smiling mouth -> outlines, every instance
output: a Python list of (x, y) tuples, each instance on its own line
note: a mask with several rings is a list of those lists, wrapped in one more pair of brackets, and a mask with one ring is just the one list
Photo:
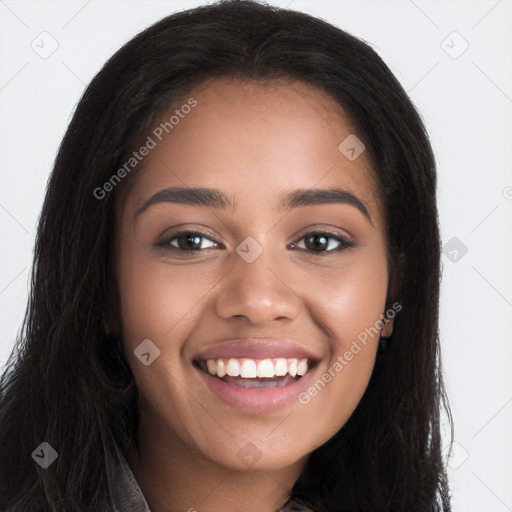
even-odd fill
[(312, 360), (304, 359), (279, 357), (262, 359), (246, 358), (241, 358), (194, 360), (194, 365), (209, 375), (223, 381), (245, 389), (252, 388), (283, 387), (295, 382), (307, 373), (314, 365)]

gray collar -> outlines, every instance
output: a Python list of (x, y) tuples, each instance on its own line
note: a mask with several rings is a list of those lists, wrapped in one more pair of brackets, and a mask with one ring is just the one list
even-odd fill
[(107, 457), (107, 471), (108, 487), (112, 498), (114, 509), (110, 512), (152, 512), (122, 451), (117, 443), (113, 443), (118, 456), (119, 463)]

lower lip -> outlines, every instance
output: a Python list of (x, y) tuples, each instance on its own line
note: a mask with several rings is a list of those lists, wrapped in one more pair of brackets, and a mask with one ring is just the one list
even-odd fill
[(299, 394), (309, 387), (312, 378), (313, 369), (309, 370), (306, 374), (299, 379), (285, 386), (278, 386), (263, 388), (242, 388), (234, 384), (229, 383), (208, 374), (199, 368), (194, 368), (211, 391), (225, 402), (231, 406), (250, 413), (267, 413), (282, 409), (294, 403), (298, 403), (297, 399)]

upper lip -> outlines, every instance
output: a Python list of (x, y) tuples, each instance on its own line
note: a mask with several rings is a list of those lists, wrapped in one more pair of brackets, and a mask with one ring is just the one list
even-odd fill
[(259, 359), (283, 357), (291, 358), (316, 360), (320, 358), (315, 355), (304, 347), (296, 342), (291, 340), (264, 338), (246, 338), (242, 339), (235, 339), (225, 340), (200, 351), (193, 359), (198, 360), (238, 358), (255, 358)]

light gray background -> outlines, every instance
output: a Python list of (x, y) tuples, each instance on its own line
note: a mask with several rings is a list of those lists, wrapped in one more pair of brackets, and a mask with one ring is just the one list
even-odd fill
[[(438, 198), (444, 248), (441, 314), (441, 332), (446, 379), (455, 421), (455, 448), (448, 465), (455, 512), (512, 512), (512, 335), (512, 229), (512, 35), (512, 0), (437, 1), (387, 0), (277, 0), (272, 3), (317, 15), (371, 43), (404, 86), (425, 119), (437, 158), (439, 182)], [(59, 144), (81, 93), (109, 56), (140, 30), (170, 13), (202, 3), (198, 1), (101, 1), (48, 1), (0, 0), (0, 246), (0, 367), (6, 363), (24, 314), (36, 226), (47, 180)]]

